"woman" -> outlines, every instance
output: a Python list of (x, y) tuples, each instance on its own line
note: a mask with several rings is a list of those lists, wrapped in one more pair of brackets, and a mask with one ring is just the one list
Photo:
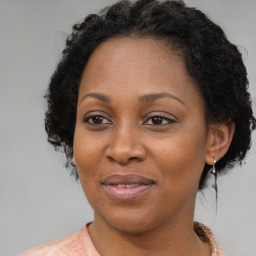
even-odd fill
[(66, 48), (63, 52), (63, 57), (52, 77), (47, 95), (48, 105), (45, 122), (49, 141), (56, 147), (63, 147), (69, 160), (77, 173), (86, 196), (94, 211), (94, 221), (88, 224), (79, 232), (54, 242), (30, 250), (20, 255), (154, 255), (215, 256), (224, 254), (209, 228), (199, 223), (193, 223), (194, 208), (197, 191), (204, 187), (207, 175), (210, 171), (215, 178), (243, 160), (250, 146), (251, 132), (255, 127), (255, 121), (252, 112), (245, 67), (237, 48), (227, 40), (221, 28), (208, 19), (202, 12), (185, 6), (182, 2), (172, 1), (140, 0), (133, 3), (121, 1), (103, 10), (99, 15), (90, 15), (80, 24), (75, 25), (72, 35), (68, 38)]

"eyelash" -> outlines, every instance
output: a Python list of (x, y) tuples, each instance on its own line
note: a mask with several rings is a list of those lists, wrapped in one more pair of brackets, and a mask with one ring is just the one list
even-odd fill
[[(176, 120), (169, 118), (161, 114), (152, 113), (150, 114), (149, 114), (147, 119), (143, 124), (155, 126), (166, 125), (174, 123), (176, 123)], [(112, 123), (109, 119), (104, 116), (100, 114), (94, 114), (84, 118), (83, 121), (83, 122), (93, 126), (97, 126), (109, 124), (113, 124)], [(165, 121), (168, 123), (160, 124), (156, 124), (150, 123), (152, 124), (145, 124), (150, 120), (152, 121), (153, 118), (159, 118), (163, 121)], [(92, 122), (89, 121), (93, 119), (94, 118), (100, 118), (102, 121), (103, 119), (107, 120), (107, 122), (98, 124), (96, 124)]]
[(154, 118), (158, 118), (162, 119), (162, 121), (164, 120), (168, 122), (164, 124), (153, 124), (153, 123), (149, 125), (155, 126), (162, 125), (166, 125), (171, 124), (177, 122), (173, 119), (169, 118), (162, 114), (150, 113), (152, 114), (147, 115), (149, 116), (146, 121), (147, 123), (150, 119), (152, 120)]
[(88, 123), (88, 124), (96, 126), (103, 125), (104, 125), (104, 123), (96, 124), (89, 121), (93, 119), (94, 118), (98, 118), (96, 117), (103, 119), (108, 120), (108, 123), (113, 123), (107, 119), (107, 118), (100, 114), (95, 114), (84, 118), (83, 121), (84, 123)]

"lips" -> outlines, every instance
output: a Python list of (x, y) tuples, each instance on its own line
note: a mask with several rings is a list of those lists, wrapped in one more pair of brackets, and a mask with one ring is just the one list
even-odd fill
[(102, 184), (109, 196), (110, 196), (115, 199), (125, 201), (132, 200), (137, 198), (143, 195), (151, 190), (155, 183), (154, 181), (145, 177), (133, 174), (131, 175), (115, 175), (109, 176), (102, 181)]

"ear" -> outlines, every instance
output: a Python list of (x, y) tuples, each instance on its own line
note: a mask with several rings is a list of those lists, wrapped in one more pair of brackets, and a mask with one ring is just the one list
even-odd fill
[(213, 165), (214, 161), (214, 160), (218, 161), (225, 155), (228, 150), (232, 140), (235, 130), (235, 123), (232, 121), (226, 121), (228, 122), (211, 124), (209, 128), (209, 131), (207, 145), (207, 150), (205, 162), (210, 165)]

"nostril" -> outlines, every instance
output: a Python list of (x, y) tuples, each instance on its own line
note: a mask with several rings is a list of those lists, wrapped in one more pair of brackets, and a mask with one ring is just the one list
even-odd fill
[(132, 157), (128, 160), (133, 160), (138, 159), (138, 157)]
[(129, 158), (123, 157), (117, 157), (107, 156), (108, 160), (112, 162), (115, 161), (113, 162), (118, 162), (119, 164), (124, 165), (128, 163), (133, 160), (137, 160), (140, 158), (136, 157), (127, 157)]

